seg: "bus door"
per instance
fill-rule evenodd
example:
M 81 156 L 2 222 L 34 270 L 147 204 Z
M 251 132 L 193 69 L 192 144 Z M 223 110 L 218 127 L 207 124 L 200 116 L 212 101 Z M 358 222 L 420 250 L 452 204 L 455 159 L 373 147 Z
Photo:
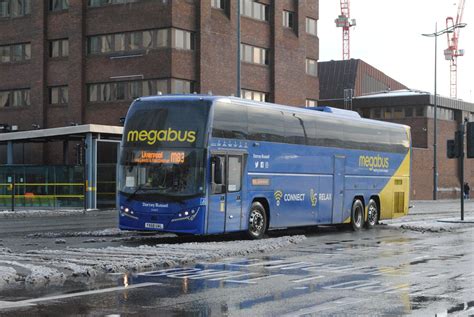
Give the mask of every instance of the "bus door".
M 208 209 L 208 233 L 229 232 L 241 230 L 242 200 L 242 180 L 244 155 L 240 153 L 217 153 L 211 155 L 211 182 Z
M 334 158 L 334 165 L 333 188 L 333 204 L 332 219 L 332 223 L 341 223 L 344 221 L 343 216 L 344 188 L 345 168 L 345 156 L 340 156 L 336 155 Z

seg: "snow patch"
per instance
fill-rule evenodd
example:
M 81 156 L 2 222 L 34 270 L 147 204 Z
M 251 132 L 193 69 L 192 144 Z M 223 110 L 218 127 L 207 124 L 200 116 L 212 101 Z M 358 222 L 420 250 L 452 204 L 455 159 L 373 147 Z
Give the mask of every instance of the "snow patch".
M 29 284 L 37 286 L 41 286 L 49 284 L 60 285 L 65 281 L 65 275 L 57 270 L 53 268 L 45 266 L 32 264 L 22 263 L 15 261 L 10 261 L 0 260 L 0 264 L 7 265 L 11 267 L 15 267 L 24 269 L 28 273 L 24 274 L 20 273 L 16 273 L 15 279 L 18 281 L 23 280 L 27 284 Z M 46 263 L 44 264 L 50 266 L 50 265 Z
M 131 232 L 125 231 L 115 228 L 110 228 L 101 230 L 94 231 L 72 232 L 46 232 L 32 233 L 25 236 L 28 238 L 55 238 L 78 237 L 119 237 L 127 234 L 131 234 Z
M 7 265 L 14 268 L 21 268 L 29 272 L 19 280 L 25 283 L 37 286 L 55 283 L 62 283 L 68 278 L 88 278 L 99 274 L 147 271 L 158 268 L 166 268 L 181 265 L 188 265 L 196 262 L 211 261 L 227 257 L 246 256 L 257 253 L 264 253 L 296 244 L 304 241 L 307 237 L 299 235 L 249 241 L 199 242 L 176 244 L 159 244 L 152 246 L 127 247 L 85 248 L 67 248 L 63 250 L 33 250 L 22 253 L 12 253 L 10 249 L 0 248 L 0 264 Z M 20 275 L 16 272 L 17 281 Z M 14 272 L 10 270 L 10 276 Z
M 47 216 L 51 216 L 64 215 L 65 216 L 73 214 L 81 214 L 85 211 L 81 209 L 48 209 L 44 210 L 32 209 L 27 209 L 25 210 L 17 210 L 13 211 L 9 210 L 0 210 L 0 217 L 8 217 L 12 218 L 17 217 L 30 217 Z
M 474 219 L 463 222 L 456 220 L 440 220 L 408 221 L 397 222 L 393 221 L 384 221 L 389 228 L 394 228 L 413 231 L 424 233 L 427 232 L 432 232 L 436 233 L 443 232 L 451 232 L 470 227 L 474 226 Z
M 11 285 L 15 283 L 17 279 L 17 273 L 15 269 L 11 267 L 0 266 L 0 289 L 5 286 L 7 285 Z

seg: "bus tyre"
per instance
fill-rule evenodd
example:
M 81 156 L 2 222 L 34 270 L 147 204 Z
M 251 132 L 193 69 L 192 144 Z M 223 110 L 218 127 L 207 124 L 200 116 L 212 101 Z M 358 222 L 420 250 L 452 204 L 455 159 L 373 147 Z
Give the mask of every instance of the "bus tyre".
M 351 224 L 352 228 L 354 231 L 358 231 L 363 227 L 364 221 L 364 208 L 363 204 L 359 199 L 355 199 L 352 206 L 351 213 Z
M 378 222 L 378 210 L 377 203 L 372 199 L 371 198 L 367 206 L 367 215 L 366 228 L 369 229 L 373 228 Z
M 259 202 L 253 202 L 250 210 L 248 227 L 247 232 L 247 236 L 251 239 L 259 239 L 263 237 L 266 231 L 267 225 L 267 218 L 266 214 L 265 209 Z

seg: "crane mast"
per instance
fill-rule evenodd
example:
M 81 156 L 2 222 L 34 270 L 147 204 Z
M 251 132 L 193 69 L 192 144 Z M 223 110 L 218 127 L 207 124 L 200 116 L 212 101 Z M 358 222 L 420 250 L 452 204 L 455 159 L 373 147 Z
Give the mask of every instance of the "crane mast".
M 458 48 L 460 28 L 455 28 L 452 33 L 447 33 L 448 48 L 444 51 L 445 59 L 450 61 L 450 98 L 457 98 L 457 57 L 464 55 L 464 50 Z M 464 9 L 465 0 L 459 0 L 456 22 L 453 17 L 446 17 L 446 28 L 452 27 L 461 23 Z
M 343 60 L 347 60 L 350 59 L 350 28 L 356 25 L 356 19 L 350 19 L 350 7 L 349 0 L 340 0 L 341 13 L 335 21 L 337 27 L 342 27 L 342 42 L 343 56 Z

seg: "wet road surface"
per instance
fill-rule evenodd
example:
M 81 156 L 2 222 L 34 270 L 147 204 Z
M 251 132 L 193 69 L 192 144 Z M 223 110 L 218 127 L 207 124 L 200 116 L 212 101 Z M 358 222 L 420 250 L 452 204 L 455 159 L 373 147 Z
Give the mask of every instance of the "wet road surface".
M 296 245 L 269 255 L 255 255 L 248 257 L 227 258 L 213 263 L 203 263 L 175 268 L 163 269 L 149 272 L 113 274 L 95 280 L 89 284 L 77 283 L 67 283 L 59 288 L 11 290 L 0 292 L 0 316 L 73 315 L 172 316 L 218 316 L 222 315 L 243 316 L 272 315 L 286 316 L 329 315 L 397 315 L 442 316 L 446 315 L 467 316 L 474 314 L 474 291 L 473 252 L 474 230 L 470 227 L 452 232 L 414 232 L 379 226 L 373 230 L 357 232 L 319 229 L 306 233 L 307 239 Z

